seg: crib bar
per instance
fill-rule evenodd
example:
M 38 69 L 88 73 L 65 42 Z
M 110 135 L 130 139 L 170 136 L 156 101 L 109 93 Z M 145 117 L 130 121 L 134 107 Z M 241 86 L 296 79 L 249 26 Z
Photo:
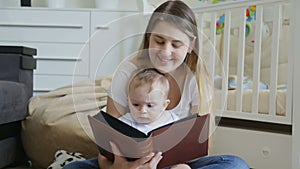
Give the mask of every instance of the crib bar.
M 291 120 L 290 122 L 285 116 L 274 116 L 263 114 L 245 113 L 244 111 L 243 113 L 235 111 L 234 111 L 229 110 L 224 113 L 223 114 L 224 117 L 233 118 L 243 119 L 246 120 L 251 120 L 264 122 L 268 122 L 282 124 L 291 124 Z M 221 112 L 216 112 L 219 113 Z M 226 116 L 225 114 L 226 112 Z
M 257 6 L 256 9 L 256 22 L 255 37 L 254 56 L 253 75 L 253 86 L 252 105 L 252 113 L 258 113 L 259 98 L 259 94 L 260 76 L 261 58 L 261 52 L 262 36 L 262 32 L 263 14 L 263 7 L 261 6 Z
M 212 46 L 210 51 L 209 64 L 209 70 L 213 78 L 214 76 L 215 78 L 215 71 L 216 55 L 216 48 L 215 50 L 216 44 L 216 24 L 215 24 L 217 21 L 217 16 L 216 12 L 212 12 L 214 13 L 211 13 L 211 20 L 210 24 L 211 22 L 210 29 L 210 38 L 211 46 Z
M 293 111 L 292 107 L 293 89 L 294 89 L 293 82 L 293 77 L 295 77 L 294 73 L 296 73 L 292 70 L 294 70 L 294 59 L 292 53 L 293 52 L 289 52 L 288 55 L 288 64 L 289 68 L 288 72 L 287 90 L 286 107 L 286 117 L 289 121 L 291 125 L 292 123 L 292 111 Z M 292 50 L 292 48 L 290 45 L 289 47 L 289 51 L 293 51 Z M 292 35 L 287 35 L 290 36 Z
M 281 4 L 276 4 L 275 6 L 275 10 L 279 12 L 276 12 L 274 15 L 273 21 L 274 19 L 273 26 L 272 42 L 271 61 L 270 80 L 270 99 L 269 105 L 270 115 L 275 116 L 276 116 L 276 107 L 273 105 L 276 105 L 277 87 L 278 72 L 278 68 L 279 48 L 279 41 L 280 33 L 281 9 Z
M 239 8 L 241 15 L 240 14 L 239 26 L 239 35 L 238 44 L 239 42 L 238 49 L 238 59 L 237 64 L 238 62 L 237 69 L 237 84 L 236 107 L 236 111 L 242 111 L 242 105 L 243 85 L 244 67 L 244 62 L 245 52 L 244 54 L 245 48 L 245 33 L 246 17 L 246 13 L 244 8 L 240 9 Z
M 227 108 L 227 104 L 226 99 L 227 101 L 228 87 L 228 79 L 227 81 L 229 74 L 229 65 L 230 47 L 230 34 L 231 24 L 225 24 L 224 28 L 223 37 L 224 38 L 223 41 L 222 46 L 223 50 L 221 56 L 222 56 L 222 60 L 224 71 L 223 79 L 227 79 L 226 80 L 222 80 L 222 94 L 221 96 L 223 101 L 225 101 L 224 106 L 225 110 Z M 226 10 L 225 13 L 225 23 L 231 23 L 231 12 L 230 10 Z
M 235 1 L 223 3 L 215 4 L 211 4 L 199 7 L 191 8 L 195 11 L 204 12 L 221 11 L 220 10 L 232 9 L 243 8 L 254 5 L 272 4 L 282 3 L 282 0 L 238 0 L 240 1 Z

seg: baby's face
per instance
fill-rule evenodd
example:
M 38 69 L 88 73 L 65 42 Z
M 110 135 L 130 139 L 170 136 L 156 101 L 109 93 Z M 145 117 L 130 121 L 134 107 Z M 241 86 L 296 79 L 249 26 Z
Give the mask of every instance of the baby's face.
M 164 95 L 162 90 L 153 89 L 149 94 L 148 92 L 150 87 L 143 85 L 139 87 L 130 92 L 128 96 L 128 102 L 131 115 L 134 120 L 140 123 L 150 123 L 158 119 L 163 112 L 167 106 L 168 105 L 168 101 L 166 100 L 166 96 Z

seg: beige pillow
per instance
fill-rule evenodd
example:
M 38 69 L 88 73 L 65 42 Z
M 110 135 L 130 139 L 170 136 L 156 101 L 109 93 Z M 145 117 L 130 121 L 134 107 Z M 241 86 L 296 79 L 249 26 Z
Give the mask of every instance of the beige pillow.
M 28 109 L 29 113 L 25 120 L 22 123 L 21 139 L 26 153 L 32 162 L 34 167 L 39 168 L 47 168 L 54 160 L 54 155 L 57 150 L 65 150 L 71 152 L 78 152 L 82 154 L 87 158 L 96 157 L 98 153 L 97 147 L 93 140 L 94 139 L 87 119 L 87 115 L 95 115 L 102 107 L 106 106 L 107 92 L 111 82 L 111 78 L 100 79 L 92 80 L 88 79 L 77 83 L 73 85 L 66 86 L 44 94 L 32 97 L 29 103 Z

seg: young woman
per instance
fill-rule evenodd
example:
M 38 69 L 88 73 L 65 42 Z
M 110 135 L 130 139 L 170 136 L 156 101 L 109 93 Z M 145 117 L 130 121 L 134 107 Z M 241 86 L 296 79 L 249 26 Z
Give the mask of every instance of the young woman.
M 198 34 L 196 20 L 193 12 L 183 1 L 167 1 L 158 7 L 151 16 L 144 35 L 140 50 L 137 55 L 122 63 L 118 68 L 114 75 L 107 103 L 107 113 L 117 117 L 125 114 L 128 108 L 127 95 L 127 84 L 132 73 L 139 68 L 148 67 L 153 67 L 163 73 L 168 78 L 170 87 L 169 94 L 170 103 L 167 108 L 181 118 L 190 114 L 201 113 L 210 113 L 212 106 L 212 89 L 210 77 L 204 64 L 198 54 L 199 47 L 198 40 Z M 96 158 L 84 161 L 71 163 L 63 168 L 70 169 L 82 168 L 87 169 L 91 168 L 112 169 L 149 169 L 155 169 L 159 161 L 163 157 L 161 153 L 152 153 L 147 156 L 136 161 L 130 162 L 119 156 L 115 156 L 115 161 L 109 161 L 101 154 Z M 191 168 L 196 169 L 249 169 L 248 165 L 240 157 L 226 155 L 220 156 L 210 156 L 202 157 L 191 162 L 187 163 Z M 118 148 L 112 143 L 112 148 L 114 152 L 118 152 Z

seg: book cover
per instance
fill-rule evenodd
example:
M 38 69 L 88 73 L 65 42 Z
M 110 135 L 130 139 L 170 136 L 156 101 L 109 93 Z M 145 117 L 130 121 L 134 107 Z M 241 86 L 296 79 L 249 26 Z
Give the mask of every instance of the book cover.
M 113 160 L 114 156 L 110 146 L 110 141 L 115 143 L 118 147 L 122 156 L 127 158 L 129 160 L 134 160 L 145 156 L 152 152 L 163 152 L 163 157 L 159 163 L 157 168 L 164 168 L 175 164 L 182 163 L 204 156 L 208 155 L 209 122 L 209 114 L 201 116 L 197 115 L 193 115 L 172 123 L 167 124 L 161 127 L 155 129 L 146 134 L 115 118 L 106 113 L 101 111 L 101 112 L 94 116 L 88 116 L 89 121 L 97 144 L 99 148 L 100 153 L 108 158 L 108 159 Z

